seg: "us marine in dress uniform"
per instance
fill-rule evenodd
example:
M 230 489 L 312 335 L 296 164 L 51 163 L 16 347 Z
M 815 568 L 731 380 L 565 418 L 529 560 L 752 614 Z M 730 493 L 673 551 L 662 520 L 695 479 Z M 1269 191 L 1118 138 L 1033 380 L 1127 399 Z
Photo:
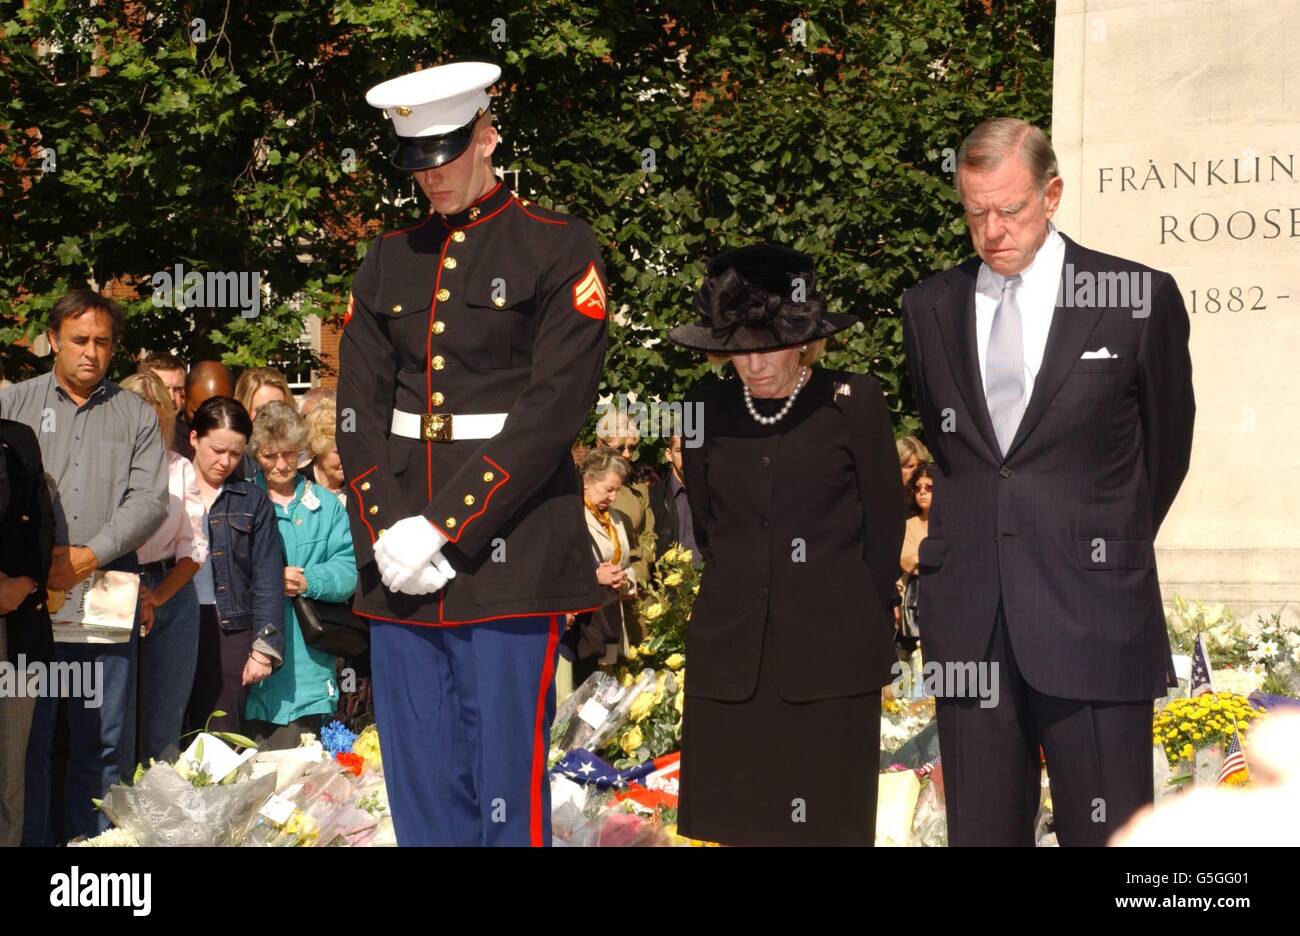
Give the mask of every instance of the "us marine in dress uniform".
M 607 339 L 605 278 L 595 239 L 585 222 L 516 198 L 494 174 L 491 158 L 498 141 L 485 91 L 501 74 L 493 64 L 461 63 L 418 71 L 372 87 L 366 100 L 392 118 L 399 139 L 392 164 L 411 173 L 433 209 L 423 220 L 373 241 L 354 280 L 340 350 L 338 445 L 348 480 L 348 504 L 360 574 L 355 610 L 371 620 L 374 697 L 390 801 L 399 844 L 546 845 L 550 840 L 547 757 L 554 706 L 553 680 L 565 614 L 593 609 L 601 603 L 589 552 L 571 446 L 593 406 Z

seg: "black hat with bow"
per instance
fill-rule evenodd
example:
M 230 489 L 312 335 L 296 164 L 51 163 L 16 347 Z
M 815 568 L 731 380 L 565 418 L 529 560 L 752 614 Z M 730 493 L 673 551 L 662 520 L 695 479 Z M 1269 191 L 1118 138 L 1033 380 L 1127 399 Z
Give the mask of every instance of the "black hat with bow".
M 741 353 L 767 351 L 824 339 L 857 323 L 854 316 L 827 313 L 825 301 L 817 291 L 816 276 L 810 256 L 786 247 L 765 243 L 726 251 L 709 261 L 704 282 L 695 299 L 698 322 L 673 328 L 666 337 L 675 344 L 695 350 L 720 353 Z

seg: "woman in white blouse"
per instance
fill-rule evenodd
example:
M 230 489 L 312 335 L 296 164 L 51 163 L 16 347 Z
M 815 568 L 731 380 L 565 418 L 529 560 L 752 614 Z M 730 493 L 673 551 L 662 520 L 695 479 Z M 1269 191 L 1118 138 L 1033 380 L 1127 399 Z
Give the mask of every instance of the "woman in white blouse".
M 141 604 L 152 612 L 152 624 L 147 624 L 149 613 L 142 614 L 141 641 L 140 684 L 141 702 L 138 740 L 141 762 L 147 765 L 150 758 L 160 758 L 169 746 L 177 745 L 197 663 L 199 632 L 199 603 L 192 579 L 209 554 L 204 529 L 204 507 L 193 463 L 171 449 L 176 415 L 169 391 L 151 371 L 123 379 L 122 388 L 135 393 L 153 406 L 167 450 L 169 485 L 169 512 L 166 521 L 137 552 L 142 572 Z

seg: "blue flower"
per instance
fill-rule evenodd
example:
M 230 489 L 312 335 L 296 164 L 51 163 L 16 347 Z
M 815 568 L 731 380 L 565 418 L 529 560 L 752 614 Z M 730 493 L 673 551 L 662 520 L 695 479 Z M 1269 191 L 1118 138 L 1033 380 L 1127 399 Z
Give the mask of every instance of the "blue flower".
M 320 740 L 323 747 L 332 754 L 345 753 L 351 753 L 357 734 L 351 731 L 339 721 L 335 720 L 321 729 Z

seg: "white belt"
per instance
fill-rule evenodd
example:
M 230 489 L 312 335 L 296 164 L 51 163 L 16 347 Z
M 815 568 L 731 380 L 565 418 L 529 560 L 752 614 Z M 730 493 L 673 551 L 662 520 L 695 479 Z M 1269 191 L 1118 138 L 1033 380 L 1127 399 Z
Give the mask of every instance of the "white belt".
M 425 441 L 446 442 L 487 439 L 493 437 L 501 431 L 506 419 L 507 413 L 467 414 L 422 414 L 406 412 L 394 409 L 389 430 L 393 435 Z

